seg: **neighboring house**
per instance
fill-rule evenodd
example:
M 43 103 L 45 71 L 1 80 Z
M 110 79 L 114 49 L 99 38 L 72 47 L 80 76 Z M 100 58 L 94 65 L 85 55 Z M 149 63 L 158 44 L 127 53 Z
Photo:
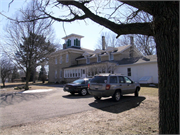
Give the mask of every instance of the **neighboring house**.
M 133 38 L 131 38 L 131 45 L 129 45 L 118 47 L 107 47 L 105 50 L 105 37 L 102 37 L 102 49 L 96 49 L 95 51 L 83 48 L 81 48 L 81 40 L 82 36 L 76 34 L 72 34 L 63 38 L 61 38 L 65 40 L 65 44 L 63 45 L 63 49 L 53 53 L 49 59 L 49 82 L 59 82 L 59 83 L 63 81 L 67 82 L 71 82 L 76 79 L 86 77 L 92 77 L 96 74 L 101 73 L 114 73 L 123 74 L 128 76 L 135 81 L 139 82 L 139 80 L 144 81 L 141 77 L 146 77 L 146 81 L 149 76 L 148 83 L 158 83 L 157 62 L 157 56 L 150 56 L 144 57 L 137 49 L 133 44 Z

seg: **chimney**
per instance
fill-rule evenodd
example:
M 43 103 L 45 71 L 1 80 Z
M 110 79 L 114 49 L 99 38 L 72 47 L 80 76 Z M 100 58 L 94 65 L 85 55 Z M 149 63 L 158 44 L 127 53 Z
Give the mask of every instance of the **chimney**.
M 130 36 L 130 46 L 131 44 L 129 55 L 130 58 L 134 57 L 134 40 L 133 36 Z
M 102 36 L 102 50 L 105 50 L 105 43 L 106 45 L 105 40 L 105 36 Z
M 130 43 L 133 47 L 134 43 L 134 39 L 133 36 L 130 36 Z
M 66 49 L 66 44 L 64 42 L 63 47 L 63 49 Z

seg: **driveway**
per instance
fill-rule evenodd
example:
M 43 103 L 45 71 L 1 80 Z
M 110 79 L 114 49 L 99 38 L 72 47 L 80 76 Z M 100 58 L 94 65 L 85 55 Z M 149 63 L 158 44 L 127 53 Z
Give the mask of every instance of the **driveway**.
M 0 101 L 0 127 L 6 127 L 18 125 L 30 122 L 33 122 L 54 117 L 58 117 L 90 110 L 102 108 L 113 105 L 118 104 L 120 103 L 114 102 L 110 99 L 104 98 L 101 99 L 105 101 L 97 101 L 90 95 L 85 96 L 73 95 L 68 94 L 70 93 L 64 92 L 62 88 L 55 88 L 47 90 L 47 89 L 42 92 L 43 91 L 31 91 L 23 93 L 13 93 L 2 95 L 1 94 Z M 120 101 L 121 102 L 126 102 L 136 97 L 132 96 L 127 96 Z M 145 99 L 139 99 L 141 101 L 140 102 Z

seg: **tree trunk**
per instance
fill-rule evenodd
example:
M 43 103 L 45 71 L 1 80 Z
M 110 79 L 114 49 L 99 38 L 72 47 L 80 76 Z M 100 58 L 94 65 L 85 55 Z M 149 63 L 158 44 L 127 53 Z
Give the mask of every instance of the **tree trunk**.
M 162 134 L 179 134 L 179 4 L 172 6 L 174 4 L 166 2 L 158 2 L 160 3 L 158 7 L 159 8 L 154 8 L 156 13 L 154 17 L 154 27 L 155 37 L 157 52 L 158 61 L 159 77 L 159 133 Z
M 3 79 L 2 83 L 3 81 L 3 87 L 5 87 L 5 81 Z
M 27 67 L 26 74 L 26 79 L 25 90 L 28 90 L 29 88 L 29 84 L 30 74 L 31 70 L 28 68 Z

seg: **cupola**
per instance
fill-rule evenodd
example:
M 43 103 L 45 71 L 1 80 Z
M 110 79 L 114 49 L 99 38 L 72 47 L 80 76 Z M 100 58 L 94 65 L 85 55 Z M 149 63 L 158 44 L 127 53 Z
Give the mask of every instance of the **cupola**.
M 69 35 L 68 35 L 62 38 L 63 39 L 65 40 L 65 44 L 63 45 L 63 49 L 70 48 L 76 48 L 80 49 L 81 47 L 81 38 L 85 37 L 77 34 L 71 34 Z

